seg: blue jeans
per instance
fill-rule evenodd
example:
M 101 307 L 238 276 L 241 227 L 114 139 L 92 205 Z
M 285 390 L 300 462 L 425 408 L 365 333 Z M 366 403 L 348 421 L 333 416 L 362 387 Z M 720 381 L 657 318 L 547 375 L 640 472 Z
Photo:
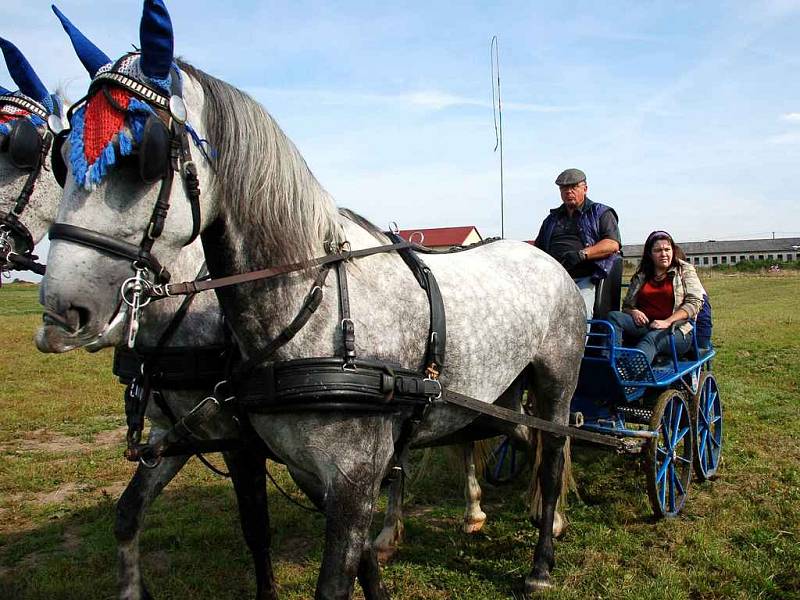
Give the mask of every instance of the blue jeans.
M 588 276 L 575 279 L 574 280 L 579 290 L 585 306 L 587 317 L 587 319 L 592 319 L 593 315 L 595 300 L 596 286 L 591 276 Z
M 657 354 L 665 354 L 671 356 L 670 336 L 669 329 L 651 329 L 647 326 L 637 326 L 629 314 L 619 311 L 610 311 L 606 319 L 611 322 L 615 329 L 619 343 L 624 339 L 629 342 L 636 342 L 634 347 L 643 351 L 651 364 Z M 676 329 L 674 337 L 678 357 L 689 350 L 691 339 L 691 334 L 685 334 Z

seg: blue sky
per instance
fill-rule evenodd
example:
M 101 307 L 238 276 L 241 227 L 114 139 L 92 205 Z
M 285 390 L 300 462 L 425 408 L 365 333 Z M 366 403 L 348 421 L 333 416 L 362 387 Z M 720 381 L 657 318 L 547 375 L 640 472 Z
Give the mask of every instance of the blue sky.
M 655 228 L 670 230 L 678 241 L 800 235 L 800 213 L 794 180 L 800 158 L 800 1 L 691 2 L 667 1 L 538 3 L 534 2 L 236 2 L 167 0 L 176 33 L 176 53 L 200 68 L 251 93 L 264 104 L 299 148 L 317 177 L 342 206 L 353 208 L 382 227 L 394 220 L 403 228 L 475 224 L 484 236 L 500 234 L 499 157 L 495 148 L 489 56 L 490 36 L 499 35 L 504 137 L 506 238 L 532 239 L 547 211 L 560 203 L 553 181 L 560 170 L 576 166 L 588 173 L 589 196 L 617 209 L 624 243 L 639 243 Z M 21 47 L 48 86 L 65 85 L 71 99 L 83 96 L 88 80 L 46 1 L 4 0 L 2 35 Z M 108 56 L 117 57 L 137 43 L 140 2 L 62 0 L 58 5 Z M 13 86 L 3 64 L 0 68 L 0 85 Z

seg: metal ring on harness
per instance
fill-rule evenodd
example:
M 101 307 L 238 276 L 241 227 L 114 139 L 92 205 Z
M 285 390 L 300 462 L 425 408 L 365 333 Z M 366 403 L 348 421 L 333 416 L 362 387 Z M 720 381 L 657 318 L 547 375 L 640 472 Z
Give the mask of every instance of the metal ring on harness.
M 145 294 L 142 300 L 141 292 L 149 291 L 152 286 L 148 280 L 142 278 L 138 275 L 127 279 L 121 284 L 120 294 L 124 302 L 132 308 L 142 308 L 148 305 L 152 299 L 149 294 Z M 139 300 L 133 297 L 139 293 Z M 129 299 L 128 294 L 133 294 Z M 141 268 L 136 270 L 141 272 Z
M 162 457 L 156 457 L 152 462 L 148 462 L 144 456 L 140 456 L 139 461 L 141 465 L 149 469 L 153 469 L 160 465 L 161 461 L 162 461 Z

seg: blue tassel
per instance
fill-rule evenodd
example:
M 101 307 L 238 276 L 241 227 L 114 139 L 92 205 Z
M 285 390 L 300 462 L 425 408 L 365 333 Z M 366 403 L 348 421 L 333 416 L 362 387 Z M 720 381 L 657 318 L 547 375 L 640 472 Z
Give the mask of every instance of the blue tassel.
M 73 177 L 77 185 L 84 187 L 86 183 L 88 166 L 85 157 L 83 141 L 85 110 L 85 105 L 74 112 L 71 121 L 71 131 L 69 136 L 70 150 L 70 164 L 72 171 Z

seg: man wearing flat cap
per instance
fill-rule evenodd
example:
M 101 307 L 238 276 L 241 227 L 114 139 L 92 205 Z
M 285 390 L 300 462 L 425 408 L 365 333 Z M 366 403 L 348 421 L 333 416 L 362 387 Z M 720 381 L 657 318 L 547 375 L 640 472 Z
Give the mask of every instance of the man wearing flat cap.
M 579 287 L 585 304 L 588 318 L 592 317 L 594 307 L 596 283 L 608 275 L 616 255 L 620 251 L 621 241 L 616 213 L 612 208 L 589 199 L 585 172 L 571 167 L 557 176 L 555 183 L 559 188 L 562 205 L 550 211 L 539 231 L 535 245 L 549 254 L 563 265 Z

